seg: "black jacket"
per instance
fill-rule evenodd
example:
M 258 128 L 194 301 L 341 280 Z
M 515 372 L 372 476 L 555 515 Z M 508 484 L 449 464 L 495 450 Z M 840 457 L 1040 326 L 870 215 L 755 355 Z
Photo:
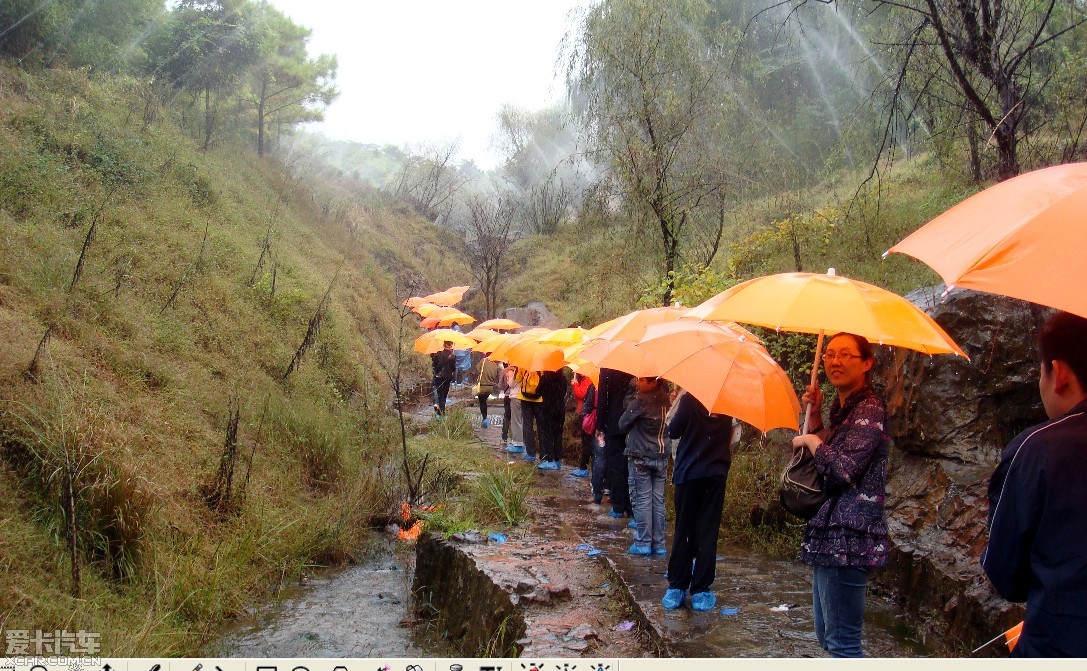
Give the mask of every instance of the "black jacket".
M 684 393 L 678 401 L 674 415 L 668 425 L 668 437 L 679 439 L 673 471 L 673 484 L 683 484 L 694 479 L 717 476 L 727 476 L 731 463 L 730 446 L 732 434 L 732 417 L 721 414 L 711 414 L 691 393 Z
M 456 364 L 455 355 L 453 350 L 443 350 L 433 354 L 432 365 L 433 375 L 435 384 L 454 379 L 456 368 Z
M 669 395 L 663 384 L 659 384 L 656 389 L 647 392 L 637 393 L 629 402 L 618 423 L 619 429 L 627 431 L 625 455 L 632 458 L 667 458 L 669 454 L 669 444 L 666 431 L 666 417 L 670 404 Z
M 600 368 L 599 384 L 597 396 L 597 431 L 602 432 L 606 435 L 620 435 L 627 433 L 617 426 L 625 408 L 627 395 L 630 390 L 630 382 L 634 376 L 624 372 L 605 368 Z
M 1087 487 L 1083 486 L 1087 471 L 1087 401 L 1083 401 L 1062 417 L 1035 426 L 1021 433 L 1006 447 L 989 485 L 990 527 L 988 544 L 980 561 L 997 591 L 1009 601 L 1027 603 L 1024 629 L 1012 655 L 1087 657 Z

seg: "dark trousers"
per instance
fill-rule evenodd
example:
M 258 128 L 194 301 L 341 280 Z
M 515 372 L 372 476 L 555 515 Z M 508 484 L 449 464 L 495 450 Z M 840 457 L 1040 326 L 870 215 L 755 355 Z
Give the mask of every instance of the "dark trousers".
M 438 413 L 445 415 L 446 402 L 450 386 L 451 379 L 435 379 L 434 384 L 434 402 L 438 407 Z
M 715 578 L 716 550 L 726 488 L 726 476 L 717 476 L 694 479 L 682 484 L 674 484 L 675 527 L 668 567 L 669 588 L 688 590 L 693 594 L 708 591 Z
M 625 448 L 626 438 L 625 434 L 605 435 L 605 458 L 606 480 L 610 493 L 611 504 L 613 511 L 633 516 L 633 512 L 629 497 L 627 457 L 623 454 Z
M 595 437 L 585 433 L 579 426 L 574 429 L 580 437 L 581 441 L 581 451 L 579 464 L 579 468 L 583 470 L 588 469 L 590 462 L 593 458 L 594 448 L 596 444 Z
M 543 441 L 546 433 L 542 426 L 544 419 L 542 402 L 521 401 L 523 438 L 527 454 L 531 457 L 537 457 L 537 430 L 540 435 L 540 449 L 544 448 Z
M 559 408 L 548 407 L 546 401 L 541 405 L 544 405 L 540 433 L 541 447 L 540 452 L 542 460 L 561 463 L 562 453 L 562 435 L 565 418 L 564 408 L 560 406 Z
M 487 400 L 490 393 L 481 393 L 477 395 L 479 407 L 481 413 L 482 419 L 488 419 L 488 405 Z
M 503 397 L 503 413 L 502 436 L 503 444 L 509 440 L 510 425 L 512 418 L 512 399 L 508 396 Z

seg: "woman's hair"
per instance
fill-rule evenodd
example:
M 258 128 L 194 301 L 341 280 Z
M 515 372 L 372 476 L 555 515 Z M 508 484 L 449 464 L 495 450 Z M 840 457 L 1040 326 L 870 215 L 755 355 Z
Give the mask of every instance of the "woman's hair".
M 846 332 L 840 332 L 830 338 L 830 342 L 839 337 L 847 337 L 852 338 L 863 360 L 870 360 L 874 357 L 872 345 L 867 339 L 862 336 Z

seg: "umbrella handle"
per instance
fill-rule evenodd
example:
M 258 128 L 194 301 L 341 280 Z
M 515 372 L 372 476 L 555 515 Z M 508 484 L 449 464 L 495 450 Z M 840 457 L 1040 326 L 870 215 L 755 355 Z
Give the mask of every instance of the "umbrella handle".
M 811 376 L 810 384 L 809 386 L 813 387 L 817 384 L 818 378 L 818 368 L 824 340 L 825 331 L 820 330 L 817 342 Z M 809 429 L 812 410 L 812 405 L 809 401 L 806 405 L 805 416 L 801 435 L 807 434 Z

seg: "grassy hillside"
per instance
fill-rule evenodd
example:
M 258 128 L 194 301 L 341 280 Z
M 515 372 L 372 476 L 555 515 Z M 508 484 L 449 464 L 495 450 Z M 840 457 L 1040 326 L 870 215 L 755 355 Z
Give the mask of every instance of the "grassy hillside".
M 468 279 L 447 253 L 443 232 L 347 181 L 314 186 L 287 176 L 276 163 L 259 160 L 249 148 L 224 144 L 202 154 L 165 116 L 145 128 L 139 86 L 125 79 L 95 80 L 83 72 L 56 70 L 30 72 L 0 65 L 0 333 L 0 485 L 8 495 L 0 499 L 0 628 L 101 631 L 104 652 L 111 655 L 186 654 L 199 648 L 222 620 L 296 575 L 307 563 L 343 559 L 360 551 L 360 538 L 370 520 L 391 511 L 402 496 L 396 467 L 386 379 L 380 364 L 389 361 L 397 330 L 395 285 L 416 282 L 426 291 Z M 75 513 L 81 595 L 74 596 L 67 520 Z M 423 360 L 412 358 L 409 373 L 420 374 Z

